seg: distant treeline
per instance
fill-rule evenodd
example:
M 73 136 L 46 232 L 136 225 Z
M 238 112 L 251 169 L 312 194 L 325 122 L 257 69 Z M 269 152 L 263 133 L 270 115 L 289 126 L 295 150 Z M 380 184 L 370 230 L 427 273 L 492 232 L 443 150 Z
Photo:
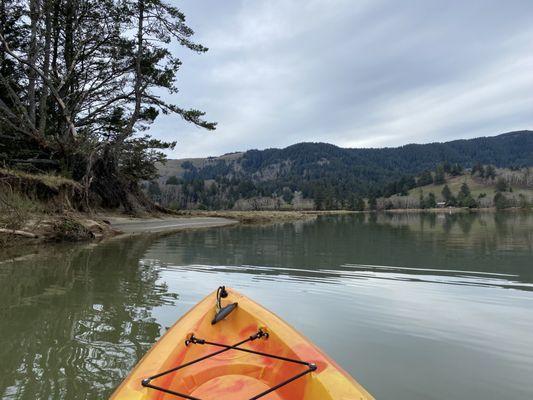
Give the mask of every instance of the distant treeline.
M 201 207 L 206 208 L 233 208 L 237 202 L 247 199 L 256 199 L 251 206 L 258 206 L 257 198 L 271 198 L 281 207 L 297 206 L 293 204 L 294 198 L 312 200 L 315 208 L 320 209 L 343 208 L 360 210 L 366 198 L 368 207 L 372 207 L 376 198 L 405 195 L 414 188 L 434 184 L 444 184 L 446 177 L 461 176 L 468 167 L 477 176 L 495 179 L 496 166 L 516 169 L 533 164 L 533 132 L 525 131 L 505 134 L 493 137 L 420 145 L 409 145 L 397 148 L 371 149 L 346 149 L 323 143 L 300 143 L 284 149 L 251 150 L 234 159 L 211 159 L 198 166 L 190 161 L 183 161 L 180 174 L 164 176 L 159 183 L 152 182 L 149 189 L 152 195 L 177 208 Z

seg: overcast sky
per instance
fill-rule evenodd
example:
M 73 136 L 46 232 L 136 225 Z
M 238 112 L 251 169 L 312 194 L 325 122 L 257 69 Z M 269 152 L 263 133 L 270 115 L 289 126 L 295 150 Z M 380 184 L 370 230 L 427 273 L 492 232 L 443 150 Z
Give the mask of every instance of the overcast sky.
M 177 47 L 176 52 L 184 62 L 178 78 L 179 93 L 167 98 L 180 105 L 204 110 L 209 120 L 218 121 L 218 130 L 210 132 L 188 125 L 175 116 L 161 116 L 150 130 L 158 138 L 178 141 L 176 148 L 169 156 L 177 158 L 217 155 L 254 148 L 283 147 L 302 141 L 323 141 L 346 147 L 381 147 L 493 135 L 513 130 L 533 129 L 533 1 L 489 0 L 434 1 L 360 0 L 172 0 L 187 16 L 188 23 L 196 32 L 195 39 L 211 49 L 206 53 L 198 55 Z

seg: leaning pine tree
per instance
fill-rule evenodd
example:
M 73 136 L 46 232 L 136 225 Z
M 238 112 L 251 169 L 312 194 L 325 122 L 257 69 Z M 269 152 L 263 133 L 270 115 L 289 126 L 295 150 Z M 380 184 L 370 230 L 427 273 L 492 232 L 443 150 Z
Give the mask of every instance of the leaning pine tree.
M 217 125 L 202 119 L 205 113 L 166 102 L 157 94 L 177 91 L 175 80 L 181 61 L 169 50 L 173 43 L 202 54 L 208 49 L 190 40 L 194 32 L 185 24 L 185 17 L 179 9 L 160 0 L 115 1 L 111 0 L 0 0 L 0 137 L 3 145 L 0 156 L 6 164 L 27 163 L 39 170 L 51 168 L 82 183 L 87 202 L 97 199 L 105 207 L 124 207 L 127 211 L 144 200 L 138 186 L 140 181 L 152 179 L 157 175 L 156 163 L 165 160 L 162 150 L 175 147 L 175 142 L 163 142 L 146 134 L 146 130 L 159 114 L 177 114 L 190 123 L 211 130 Z

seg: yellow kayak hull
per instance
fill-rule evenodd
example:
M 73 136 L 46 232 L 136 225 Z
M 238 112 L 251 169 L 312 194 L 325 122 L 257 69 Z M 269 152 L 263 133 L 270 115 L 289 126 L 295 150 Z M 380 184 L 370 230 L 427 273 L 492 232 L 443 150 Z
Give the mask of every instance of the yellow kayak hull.
M 209 295 L 187 313 L 155 344 L 113 394 L 111 400 L 180 399 L 176 395 L 143 386 L 142 382 L 148 378 L 219 350 L 216 346 L 205 344 L 185 344 L 185 340 L 192 336 L 213 342 L 233 345 L 255 334 L 260 329 L 268 333 L 268 338 L 263 337 L 238 346 L 255 351 L 315 364 L 317 369 L 261 397 L 266 400 L 282 399 L 301 400 L 372 400 L 372 396 L 346 372 L 312 343 L 275 315 L 250 299 L 229 288 L 228 297 L 222 300 L 224 304 L 238 303 L 238 307 L 224 319 L 212 326 L 211 322 L 215 314 L 216 291 Z M 152 380 L 152 384 L 167 390 L 185 394 L 190 397 L 204 400 L 243 400 L 248 399 L 277 385 L 306 370 L 305 366 L 258 354 L 229 349 L 217 355 Z

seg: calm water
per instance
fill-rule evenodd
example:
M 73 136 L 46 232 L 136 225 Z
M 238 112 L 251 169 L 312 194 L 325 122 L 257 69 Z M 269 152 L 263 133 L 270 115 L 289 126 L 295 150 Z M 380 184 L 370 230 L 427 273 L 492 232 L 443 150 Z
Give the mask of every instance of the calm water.
M 314 221 L 259 227 L 243 226 L 177 233 L 164 237 L 149 236 L 117 240 L 98 245 L 52 245 L 24 258 L 0 263 L 0 396 L 5 399 L 106 399 L 141 356 L 177 318 L 220 284 L 231 285 L 269 308 L 311 338 L 379 399 L 533 399 L 533 215 L 516 214 L 442 215 L 396 214 L 392 215 L 324 217 Z

